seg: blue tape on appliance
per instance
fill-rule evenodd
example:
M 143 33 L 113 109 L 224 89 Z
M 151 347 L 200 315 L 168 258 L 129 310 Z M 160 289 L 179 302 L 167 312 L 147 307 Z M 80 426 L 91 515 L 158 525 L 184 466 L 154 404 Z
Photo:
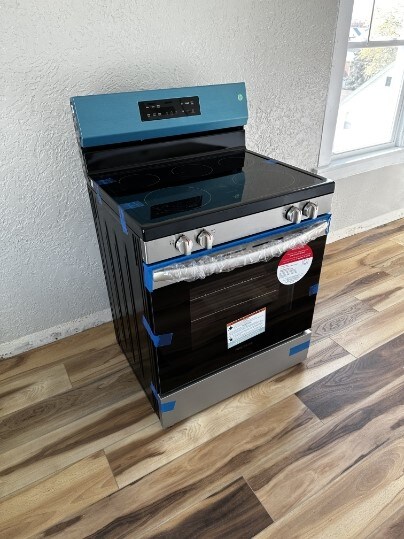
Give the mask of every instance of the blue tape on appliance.
M 317 283 L 310 286 L 309 291 L 309 296 L 316 295 L 318 292 L 319 288 L 319 284 Z
M 289 356 L 291 356 L 296 354 L 304 350 L 309 348 L 310 344 L 310 339 L 300 344 L 290 348 L 289 352 Z
M 125 214 L 125 210 L 135 209 L 136 208 L 144 206 L 143 202 L 137 201 L 132 201 L 134 202 L 130 202 L 119 205 L 119 217 L 122 229 L 122 231 L 126 234 L 128 234 L 127 223 L 126 225 Z
M 156 389 L 153 384 L 152 382 L 150 385 L 151 390 L 157 401 L 158 402 L 160 411 L 164 413 L 165 412 L 173 411 L 175 407 L 176 403 L 176 401 L 170 401 L 163 403 L 162 404 L 161 399 Z
M 279 163 L 275 160 L 270 158 L 266 159 L 265 158 L 265 162 L 269 165 L 273 165 Z
M 150 326 L 144 315 L 142 319 L 143 324 L 151 339 L 155 347 L 159 347 L 166 346 L 170 345 L 172 341 L 173 333 L 168 333 L 159 335 L 155 335 Z
M 153 269 L 143 262 L 143 267 L 144 285 L 146 289 L 150 292 L 154 291 L 153 290 Z

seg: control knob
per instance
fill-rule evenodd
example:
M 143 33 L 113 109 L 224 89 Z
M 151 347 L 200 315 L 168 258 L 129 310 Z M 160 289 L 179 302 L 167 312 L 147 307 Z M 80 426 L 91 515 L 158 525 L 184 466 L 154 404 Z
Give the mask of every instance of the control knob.
M 177 240 L 175 243 L 175 248 L 183 254 L 186 255 L 190 255 L 192 251 L 193 245 L 193 243 L 191 239 L 184 235 L 181 235 Z
M 300 223 L 302 218 L 302 212 L 298 207 L 294 206 L 291 206 L 287 211 L 285 215 L 285 218 L 289 221 L 296 224 Z
M 197 237 L 197 241 L 200 246 L 205 249 L 211 249 L 213 245 L 213 241 L 214 237 L 213 236 L 210 232 L 206 230 L 202 230 Z
M 313 202 L 307 202 L 303 208 L 302 212 L 304 216 L 309 218 L 311 219 L 315 219 L 318 215 L 318 204 L 317 204 Z

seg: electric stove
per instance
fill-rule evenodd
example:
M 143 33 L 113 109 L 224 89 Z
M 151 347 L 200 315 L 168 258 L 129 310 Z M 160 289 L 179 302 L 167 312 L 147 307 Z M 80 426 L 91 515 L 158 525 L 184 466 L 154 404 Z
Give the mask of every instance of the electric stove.
M 334 183 L 324 178 L 246 149 L 244 126 L 247 121 L 246 89 L 243 83 L 223 85 L 77 97 L 71 101 L 102 259 L 117 339 L 165 428 L 305 359 L 310 341 L 311 325 L 329 222 Z

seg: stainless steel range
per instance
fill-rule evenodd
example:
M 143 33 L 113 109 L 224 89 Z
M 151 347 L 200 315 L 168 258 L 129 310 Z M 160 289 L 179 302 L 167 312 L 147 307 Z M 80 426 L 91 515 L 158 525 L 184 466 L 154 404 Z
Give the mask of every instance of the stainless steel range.
M 245 84 L 236 84 L 74 97 L 71 102 L 103 264 L 117 339 L 165 428 L 305 359 L 308 351 L 312 320 L 330 217 L 333 182 L 278 161 L 246 150 L 244 126 L 248 120 Z

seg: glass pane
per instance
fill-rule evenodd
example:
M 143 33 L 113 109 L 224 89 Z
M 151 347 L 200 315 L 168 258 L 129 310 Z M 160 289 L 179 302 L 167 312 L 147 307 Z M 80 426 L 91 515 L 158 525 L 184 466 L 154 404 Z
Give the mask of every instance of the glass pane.
M 373 6 L 373 0 L 355 0 L 353 10 L 349 38 L 349 42 L 362 42 L 367 41 L 368 37 Z
M 404 39 L 404 0 L 375 0 L 375 4 L 372 22 L 370 40 Z
M 378 47 L 350 50 L 348 49 L 333 148 L 333 154 L 391 142 L 393 137 L 393 131 L 398 103 L 400 98 L 404 67 L 404 47 Z

